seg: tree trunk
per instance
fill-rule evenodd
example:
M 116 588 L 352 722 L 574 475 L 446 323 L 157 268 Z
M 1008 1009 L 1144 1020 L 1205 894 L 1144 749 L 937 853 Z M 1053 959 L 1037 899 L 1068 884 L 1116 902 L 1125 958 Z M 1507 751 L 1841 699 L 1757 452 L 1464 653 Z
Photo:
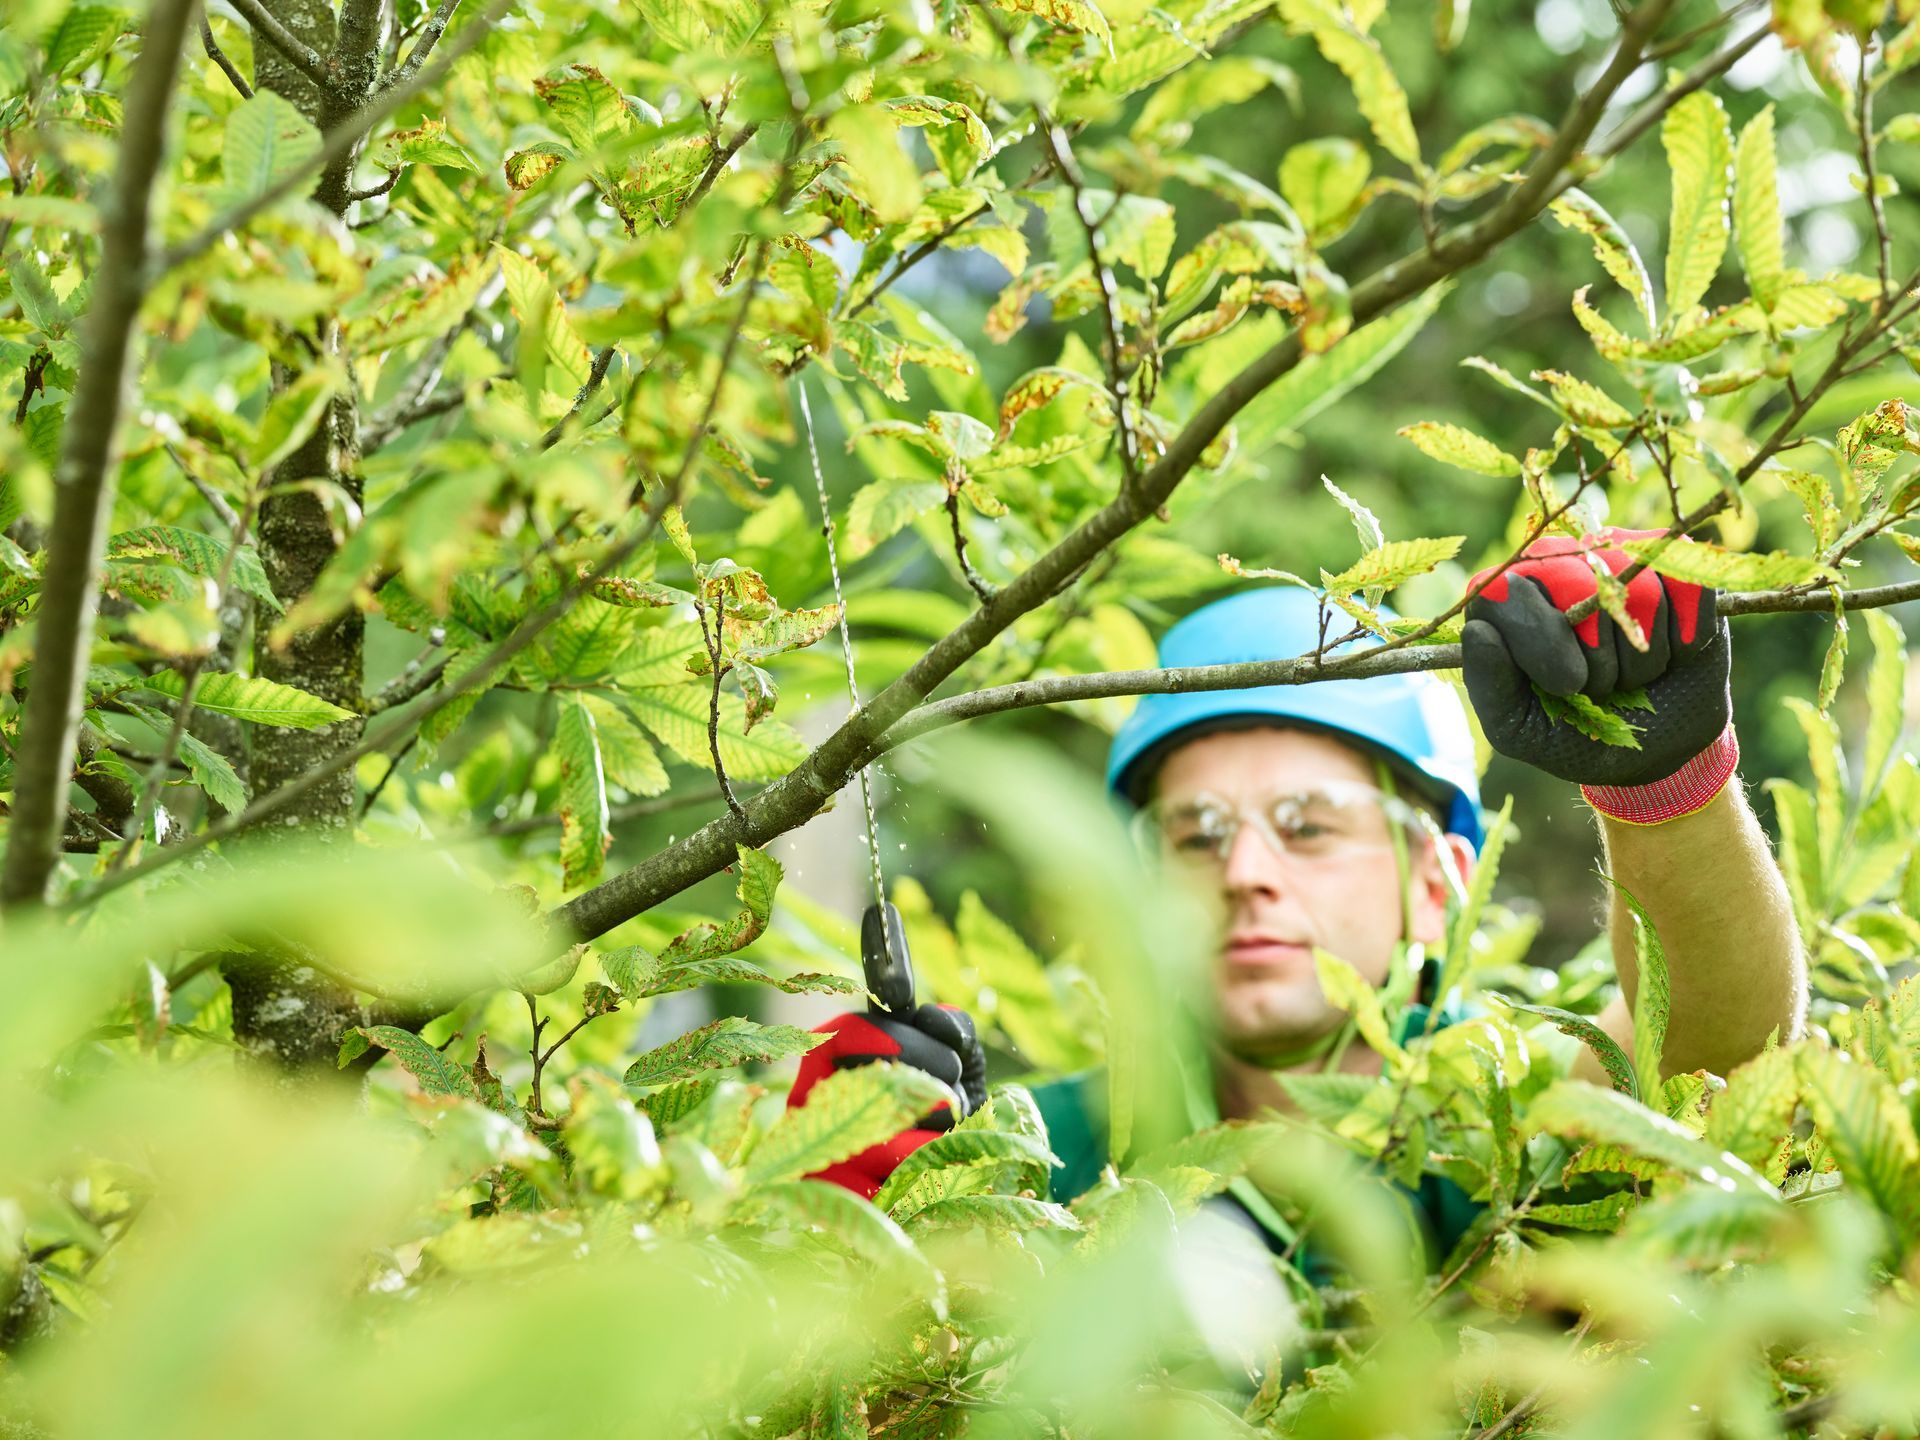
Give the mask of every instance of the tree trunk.
M 314 488 L 280 489 L 259 507 L 258 544 L 269 581 L 281 603 L 290 608 L 310 591 L 337 548 L 319 491 L 336 490 L 360 504 L 363 493 L 356 446 L 357 405 L 351 390 L 338 396 L 309 439 L 275 469 L 274 482 L 318 481 Z M 260 1059 L 290 1070 L 333 1066 L 342 1032 L 363 1018 L 349 993 L 304 965 L 235 955 L 222 966 L 232 992 L 235 1038 Z M 327 0 L 270 0 L 269 8 L 296 38 L 334 60 L 335 84 L 324 91 L 259 37 L 254 43 L 258 85 L 286 98 L 323 132 L 337 125 L 371 93 L 385 21 L 384 0 L 347 0 L 337 20 Z M 298 635 L 282 648 L 272 644 L 270 625 L 256 628 L 254 666 L 256 675 L 293 686 L 357 713 L 363 708 L 364 621 L 356 610 L 336 622 Z M 248 773 L 253 794 L 269 792 L 359 742 L 363 724 L 356 719 L 311 731 L 272 728 L 256 731 Z M 354 827 L 358 792 L 349 767 L 283 809 L 270 823 L 303 839 L 345 839 Z M 350 207 L 352 155 L 322 172 L 313 198 L 343 218 Z M 312 338 L 323 355 L 341 356 L 341 328 L 336 317 L 325 318 Z M 273 378 L 276 391 L 297 377 L 276 365 Z

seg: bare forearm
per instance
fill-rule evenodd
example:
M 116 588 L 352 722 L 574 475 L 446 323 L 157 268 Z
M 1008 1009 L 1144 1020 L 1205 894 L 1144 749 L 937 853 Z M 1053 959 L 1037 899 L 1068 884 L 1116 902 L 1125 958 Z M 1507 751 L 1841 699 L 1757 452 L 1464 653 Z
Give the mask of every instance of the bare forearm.
M 1776 1029 L 1782 1041 L 1798 1033 L 1806 1006 L 1804 961 L 1788 894 L 1766 838 L 1736 779 L 1707 806 L 1691 815 L 1658 825 L 1634 826 L 1603 817 L 1601 824 L 1610 875 L 1648 912 L 1666 955 L 1672 1004 L 1662 1067 L 1666 1075 L 1704 1068 L 1721 1075 L 1758 1052 Z M 1633 918 L 1618 896 L 1611 907 L 1611 938 L 1624 993 L 1629 1005 L 1637 993 Z

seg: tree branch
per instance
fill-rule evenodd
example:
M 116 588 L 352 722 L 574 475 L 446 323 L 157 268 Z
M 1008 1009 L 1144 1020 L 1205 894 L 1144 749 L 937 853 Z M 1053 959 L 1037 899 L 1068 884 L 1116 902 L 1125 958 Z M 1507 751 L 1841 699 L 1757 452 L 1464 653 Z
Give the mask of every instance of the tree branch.
M 98 577 L 116 489 L 112 461 L 135 345 L 135 333 L 143 296 L 154 184 L 164 165 L 168 110 L 197 0 L 155 0 L 148 12 L 143 48 L 129 81 L 116 170 L 102 208 L 101 261 L 85 326 L 81 365 L 62 435 L 44 582 L 36 614 L 34 678 L 25 706 L 9 838 L 0 885 L 0 903 L 43 903 L 60 853 L 67 797 L 98 601 Z
M 155 278 L 203 253 L 226 235 L 306 186 L 314 176 L 351 154 L 370 130 L 422 92 L 437 84 L 460 58 L 473 49 L 520 0 L 496 0 L 428 69 L 410 76 L 406 81 L 382 85 L 373 96 L 337 125 L 326 131 L 319 150 L 260 194 L 220 214 L 203 229 L 161 253 L 155 264 Z
M 921 706 L 889 730 L 864 761 L 947 725 L 1013 710 L 1119 696 L 1194 693 L 1460 668 L 1462 652 L 1456 643 L 1390 649 L 1384 645 L 1317 662 L 1310 654 L 1291 659 L 1196 667 L 1178 667 L 1047 677 L 977 691 Z M 1829 613 L 1834 605 L 1831 592 L 1733 592 L 1718 596 L 1717 613 L 1729 617 L 1785 613 Z M 1845 592 L 1841 604 L 1849 611 L 1881 608 L 1920 599 L 1920 580 Z
M 1088 565 L 1162 505 L 1234 416 L 1304 358 L 1297 335 L 1290 335 L 1248 364 L 1202 405 L 1149 470 L 986 601 L 889 686 L 856 711 L 799 765 L 746 804 L 746 819 L 725 814 L 684 840 L 573 898 L 551 914 L 556 926 L 575 937 L 595 937 L 731 864 L 738 844 L 759 845 L 802 822 L 849 781 L 875 743 L 966 662 L 1023 615 L 1045 603 Z M 1573 181 L 1564 171 L 1598 123 L 1612 94 L 1639 66 L 1639 57 L 1674 0 L 1647 0 L 1630 16 L 1613 60 L 1571 109 L 1554 141 L 1533 163 L 1518 186 L 1488 216 L 1450 231 L 1440 241 L 1387 266 L 1352 291 L 1354 329 L 1479 261 L 1533 220 L 1551 197 Z
M 217 42 L 207 18 L 203 13 L 199 21 L 199 28 L 205 52 L 227 76 L 243 99 L 251 99 L 254 92 L 247 81 Z
M 1877 243 L 1876 252 L 1882 307 L 1890 302 L 1892 295 L 1892 243 L 1882 199 L 1879 193 L 1875 159 L 1875 141 L 1872 128 L 1872 88 L 1869 83 L 1869 53 L 1871 36 L 1860 43 L 1858 61 L 1856 121 L 1866 197 Z
M 300 41 L 268 10 L 261 0 L 227 0 L 248 23 L 256 40 L 264 39 L 283 55 L 293 66 L 323 91 L 329 91 L 337 87 L 338 79 L 325 57 L 312 47 Z
M 461 0 L 440 0 L 414 47 L 405 60 L 389 75 L 380 81 L 378 89 L 382 91 L 405 85 L 412 79 L 443 36 Z M 491 11 L 481 23 L 486 26 L 499 17 Z
M 545 433 L 541 442 L 541 449 L 550 449 L 564 437 L 568 428 L 581 415 L 587 402 L 603 384 L 617 352 L 617 347 L 609 345 L 596 352 L 593 357 L 589 377 L 579 390 L 567 414 Z

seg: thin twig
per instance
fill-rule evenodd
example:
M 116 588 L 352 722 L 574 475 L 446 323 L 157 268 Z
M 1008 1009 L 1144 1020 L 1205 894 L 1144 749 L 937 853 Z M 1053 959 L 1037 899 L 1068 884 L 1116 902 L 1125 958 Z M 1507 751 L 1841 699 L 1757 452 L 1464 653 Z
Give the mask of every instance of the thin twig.
M 1877 241 L 1877 260 L 1881 294 L 1877 309 L 1884 308 L 1892 297 L 1892 242 L 1878 185 L 1875 161 L 1875 143 L 1872 127 L 1872 87 L 1868 84 L 1870 36 L 1859 44 L 1856 117 L 1866 196 Z
M 417 732 L 394 754 L 381 778 L 370 788 L 361 805 L 360 816 L 363 821 L 370 812 L 380 795 L 394 776 L 401 764 L 418 743 L 420 737 Z
M 339 79 L 319 51 L 301 41 L 278 20 L 260 0 L 227 0 L 246 19 L 256 39 L 264 38 L 297 69 L 323 91 L 333 90 Z
M 726 668 L 723 659 L 723 628 L 725 605 L 724 589 L 713 590 L 713 624 L 711 637 L 707 627 L 708 606 L 696 598 L 695 608 L 712 671 L 712 679 L 708 723 L 708 735 L 712 767 L 717 783 L 729 810 L 737 816 L 744 816 L 744 811 L 733 791 L 724 766 L 719 743 L 719 725 L 721 684 Z
M 406 85 L 418 72 L 421 66 L 443 36 L 461 0 L 441 0 L 422 31 L 421 36 L 408 56 L 394 71 L 379 82 L 376 90 L 383 91 Z M 489 20 L 497 17 L 489 12 Z
M 566 435 L 569 427 L 581 414 L 587 402 L 603 383 L 617 352 L 617 347 L 609 345 L 594 353 L 588 378 L 579 390 L 567 414 L 545 433 L 541 442 L 541 449 L 550 449 Z
M 541 1078 L 544 1065 L 540 1051 L 539 1043 L 542 1032 L 548 1022 L 545 1017 L 540 1016 L 534 994 L 523 992 L 530 1016 L 532 1035 L 529 1049 L 532 1063 L 532 1073 L 529 1111 L 536 1116 L 544 1116 Z
M 759 130 L 759 121 L 745 123 L 729 141 L 715 147 L 705 168 L 695 186 L 681 206 L 682 211 L 698 204 L 736 154 Z
M 968 554 L 967 541 L 963 530 L 958 489 L 950 486 L 946 498 L 946 506 L 950 519 L 956 559 L 966 582 L 984 604 L 993 598 L 994 587 L 976 572 Z
M 245 78 L 217 42 L 207 18 L 203 13 L 199 21 L 199 27 L 205 52 L 227 76 L 243 99 L 251 99 L 254 92 Z
M 168 441 L 164 447 L 168 455 L 220 521 L 231 532 L 238 532 L 241 527 L 240 517 L 227 499 L 205 481 L 190 467 L 174 445 Z
M 347 196 L 349 203 L 364 201 L 388 194 L 394 189 L 402 173 L 402 169 L 396 166 L 387 170 L 385 181 L 373 186 L 350 190 Z
M 367 708 L 368 715 L 375 715 L 405 703 L 430 689 L 438 681 L 450 662 L 450 655 L 429 663 L 429 657 L 438 646 L 431 647 L 413 660 L 395 677 L 370 699 Z

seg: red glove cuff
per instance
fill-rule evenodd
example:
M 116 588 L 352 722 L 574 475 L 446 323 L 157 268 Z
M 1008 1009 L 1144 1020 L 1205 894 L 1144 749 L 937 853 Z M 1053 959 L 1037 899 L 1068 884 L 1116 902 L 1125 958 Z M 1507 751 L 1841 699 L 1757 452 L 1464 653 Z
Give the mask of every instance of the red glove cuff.
M 1633 825 L 1654 825 L 1689 815 L 1703 809 L 1723 790 L 1737 767 L 1740 748 L 1731 722 L 1716 741 L 1664 779 L 1636 786 L 1581 785 L 1581 791 L 1589 806 L 1612 819 Z

